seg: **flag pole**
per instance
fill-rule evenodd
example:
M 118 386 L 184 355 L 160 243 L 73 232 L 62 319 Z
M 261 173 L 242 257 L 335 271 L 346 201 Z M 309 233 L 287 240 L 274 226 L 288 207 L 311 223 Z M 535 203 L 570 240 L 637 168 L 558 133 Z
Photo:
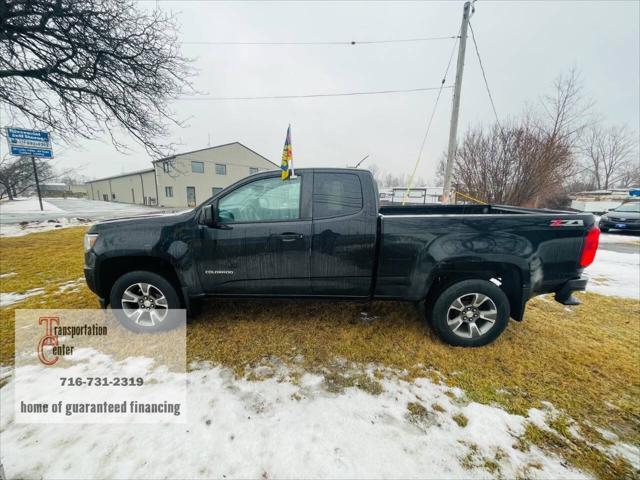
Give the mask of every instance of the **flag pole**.
M 294 169 L 293 164 L 293 154 L 291 154 L 290 163 L 290 170 L 291 170 L 290 174 L 290 178 L 292 179 L 296 178 Z M 290 133 L 291 124 L 290 123 L 288 128 Z M 292 151 L 292 141 L 290 147 Z M 291 136 L 290 139 L 291 141 Z

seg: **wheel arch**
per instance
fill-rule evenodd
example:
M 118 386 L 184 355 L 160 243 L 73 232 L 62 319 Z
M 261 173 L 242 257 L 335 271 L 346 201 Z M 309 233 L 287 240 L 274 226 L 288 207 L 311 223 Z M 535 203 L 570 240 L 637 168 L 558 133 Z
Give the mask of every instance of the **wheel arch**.
M 519 321 L 523 319 L 525 305 L 527 298 L 523 281 L 524 276 L 521 268 L 514 264 L 499 262 L 456 262 L 442 265 L 435 269 L 429 279 L 427 286 L 427 292 L 424 300 L 428 312 L 439 294 L 450 286 L 461 281 L 473 279 L 481 279 L 493 282 L 503 290 L 509 300 L 511 314 L 511 318 Z
M 160 275 L 170 282 L 175 289 L 183 306 L 185 305 L 185 300 L 181 283 L 174 267 L 167 261 L 161 258 L 148 256 L 126 256 L 122 257 L 111 257 L 100 262 L 98 282 L 98 288 L 100 296 L 105 299 L 108 305 L 111 289 L 118 278 L 124 274 L 134 271 L 148 271 Z

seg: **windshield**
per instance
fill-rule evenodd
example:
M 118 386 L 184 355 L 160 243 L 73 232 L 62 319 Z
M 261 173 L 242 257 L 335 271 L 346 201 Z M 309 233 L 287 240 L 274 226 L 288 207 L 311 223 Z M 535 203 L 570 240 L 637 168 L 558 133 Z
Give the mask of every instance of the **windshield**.
M 616 208 L 615 209 L 616 212 L 627 212 L 640 213 L 640 202 L 633 202 L 635 203 L 630 203 L 624 204 Z

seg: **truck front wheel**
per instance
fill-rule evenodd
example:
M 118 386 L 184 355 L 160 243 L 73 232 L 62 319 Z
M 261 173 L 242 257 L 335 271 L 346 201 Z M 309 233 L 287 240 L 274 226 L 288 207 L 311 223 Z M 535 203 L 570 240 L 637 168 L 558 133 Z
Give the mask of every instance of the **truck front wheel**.
M 179 297 L 173 285 L 163 277 L 155 273 L 147 271 L 134 271 L 125 274 L 118 278 L 111 289 L 110 296 L 110 302 L 116 318 L 128 329 L 138 332 L 151 332 L 171 329 L 176 326 L 179 317 L 170 311 L 181 308 Z
M 495 340 L 507 326 L 510 316 L 510 307 L 508 298 L 502 290 L 490 281 L 476 279 L 460 281 L 443 290 L 434 303 L 431 315 L 431 324 L 434 330 L 442 340 L 451 345 L 471 347 L 483 346 Z

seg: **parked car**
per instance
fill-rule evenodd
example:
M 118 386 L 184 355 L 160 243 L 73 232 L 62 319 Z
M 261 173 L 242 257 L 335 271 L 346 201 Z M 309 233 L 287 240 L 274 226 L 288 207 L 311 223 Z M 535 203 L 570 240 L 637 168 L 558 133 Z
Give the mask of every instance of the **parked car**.
M 615 208 L 611 209 L 605 214 L 601 216 L 599 223 L 600 230 L 606 232 L 612 229 L 635 231 L 640 231 L 640 201 L 630 201 L 622 204 Z
M 577 304 L 572 292 L 585 289 L 587 280 L 580 274 L 593 261 L 600 235 L 593 215 L 489 205 L 424 205 L 379 207 L 377 188 L 370 172 L 356 169 L 300 169 L 293 180 L 281 181 L 278 172 L 258 173 L 233 184 L 194 209 L 180 214 L 151 216 L 105 221 L 92 226 L 85 238 L 85 278 L 90 289 L 97 294 L 103 308 L 110 304 L 125 326 L 142 332 L 171 327 L 163 322 L 170 308 L 192 308 L 193 302 L 205 296 L 232 297 L 305 297 L 363 301 L 374 300 L 402 300 L 416 303 L 438 335 L 451 345 L 480 346 L 495 340 L 506 327 L 510 319 L 523 320 L 526 302 L 535 295 L 552 292 L 561 304 Z

